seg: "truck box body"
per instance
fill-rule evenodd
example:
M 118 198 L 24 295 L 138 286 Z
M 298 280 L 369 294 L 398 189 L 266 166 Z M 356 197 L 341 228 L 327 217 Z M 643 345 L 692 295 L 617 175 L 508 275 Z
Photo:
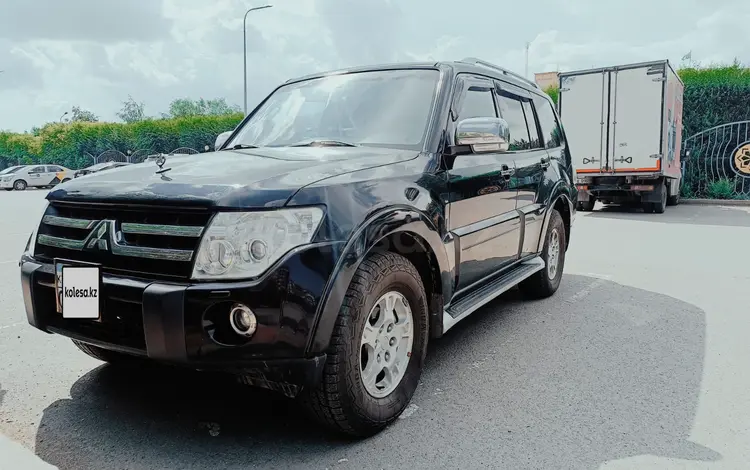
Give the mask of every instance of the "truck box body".
M 659 178 L 667 187 L 670 197 L 678 193 L 681 174 L 680 147 L 682 132 L 683 84 L 667 60 L 560 73 L 559 113 L 573 155 L 577 176 L 589 182 L 598 180 L 636 182 L 640 180 Z M 613 176 L 629 177 L 613 179 Z

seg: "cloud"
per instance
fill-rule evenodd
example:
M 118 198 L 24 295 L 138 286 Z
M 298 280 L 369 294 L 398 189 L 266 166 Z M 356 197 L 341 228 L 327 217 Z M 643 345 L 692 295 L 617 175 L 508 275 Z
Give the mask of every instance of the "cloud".
M 344 0 L 266 0 L 274 7 L 250 13 L 247 20 L 248 102 L 250 109 L 283 80 L 328 69 L 378 62 L 457 59 L 474 55 L 523 73 L 525 62 L 525 43 L 530 40 L 529 73 L 668 58 L 676 62 L 691 49 L 695 60 L 706 62 L 730 61 L 735 57 L 750 63 L 750 44 L 744 37 L 744 26 L 750 23 L 750 2 L 731 0 L 710 4 L 697 0 L 653 2 L 642 0 L 614 4 L 592 0 L 540 0 L 514 5 L 512 9 L 488 0 L 463 0 L 457 8 L 436 8 L 433 1 L 360 0 L 351 3 Z M 225 97 L 231 104 L 243 104 L 242 18 L 247 8 L 264 4 L 242 0 L 131 0 L 118 2 L 94 0 L 6 0 L 0 20 L 0 83 L 0 128 L 22 131 L 55 120 L 74 105 L 89 109 L 104 119 L 112 119 L 128 95 L 146 103 L 146 114 L 159 115 L 175 97 Z
M 164 37 L 169 34 L 170 24 L 161 13 L 161 2 L 154 0 L 138 0 L 116 1 L 88 0 L 5 0 L 3 4 L 0 19 L 0 37 L 18 41 L 40 39 L 94 41 L 100 43 L 109 43 L 123 40 L 145 42 Z

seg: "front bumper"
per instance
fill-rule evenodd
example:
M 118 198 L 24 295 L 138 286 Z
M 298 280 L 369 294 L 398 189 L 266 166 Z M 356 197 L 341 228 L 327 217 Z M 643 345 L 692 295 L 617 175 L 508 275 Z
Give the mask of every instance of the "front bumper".
M 28 323 L 40 330 L 64 336 L 107 349 L 173 364 L 180 364 L 196 369 L 221 370 L 241 375 L 244 381 L 293 395 L 300 386 L 313 385 L 320 379 L 326 355 L 309 356 L 305 352 L 317 308 L 327 281 L 334 269 L 336 246 L 328 245 L 298 252 L 284 260 L 271 273 L 256 281 L 211 283 L 180 283 L 149 280 L 103 272 L 102 283 L 103 308 L 100 320 L 65 319 L 56 310 L 53 265 L 24 255 L 20 263 L 23 296 Z M 228 318 L 229 307 L 237 302 L 248 305 L 256 315 L 258 324 L 256 332 L 248 341 L 236 335 L 222 323 Z
M 14 187 L 13 186 L 13 181 L 11 180 L 9 181 L 0 181 L 0 189 L 5 189 Z

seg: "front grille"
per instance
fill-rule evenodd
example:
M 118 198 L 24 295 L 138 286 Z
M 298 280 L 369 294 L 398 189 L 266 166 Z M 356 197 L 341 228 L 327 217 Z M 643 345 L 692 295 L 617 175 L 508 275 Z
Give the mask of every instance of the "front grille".
M 176 278 L 185 279 L 190 276 L 194 257 L 201 236 L 211 217 L 209 211 L 187 209 L 130 207 L 80 204 L 72 205 L 53 203 L 45 213 L 38 231 L 36 255 L 40 260 L 52 262 L 55 258 L 101 264 L 103 272 L 135 274 L 145 278 Z

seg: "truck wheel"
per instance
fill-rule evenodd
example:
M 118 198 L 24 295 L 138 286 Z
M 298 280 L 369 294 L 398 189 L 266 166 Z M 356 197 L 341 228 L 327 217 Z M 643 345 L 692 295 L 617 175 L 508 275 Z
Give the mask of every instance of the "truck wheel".
M 106 349 L 99 347 L 75 340 L 71 341 L 82 351 L 91 357 L 98 360 L 112 364 L 133 364 L 142 360 L 138 357 Z
M 596 200 L 592 197 L 589 197 L 591 198 L 587 201 L 578 202 L 577 207 L 578 211 L 593 211 L 595 204 Z
M 667 203 L 667 205 L 672 206 L 676 206 L 678 205 L 680 201 L 680 197 L 679 192 L 678 194 L 673 196 L 669 196 Z
M 26 189 L 27 187 L 27 183 L 23 180 L 18 180 L 14 182 L 13 189 L 15 190 L 22 191 Z
M 552 209 L 544 246 L 541 255 L 546 267 L 520 283 L 518 287 L 524 296 L 531 299 L 539 299 L 549 297 L 556 292 L 560 284 L 564 268 L 566 249 L 566 234 L 563 220 L 558 210 Z
M 656 203 L 652 203 L 653 207 L 653 211 L 660 214 L 665 212 L 667 206 L 668 200 L 668 186 L 665 184 L 662 189 L 662 193 L 661 196 L 660 201 Z
M 303 392 L 301 398 L 304 405 L 316 420 L 330 429 L 354 436 L 364 437 L 377 433 L 397 418 L 408 405 L 417 387 L 424 363 L 428 339 L 428 311 L 425 291 L 419 272 L 406 258 L 394 253 L 373 253 L 364 260 L 358 269 L 347 292 L 334 328 L 321 382 L 317 387 Z

